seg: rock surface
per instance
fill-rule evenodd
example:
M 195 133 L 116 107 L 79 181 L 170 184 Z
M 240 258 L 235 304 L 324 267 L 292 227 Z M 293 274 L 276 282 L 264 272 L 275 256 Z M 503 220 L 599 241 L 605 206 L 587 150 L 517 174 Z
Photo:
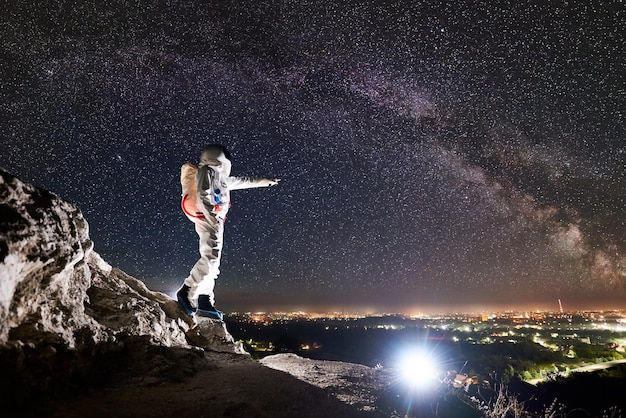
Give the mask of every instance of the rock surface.
M 89 237 L 88 225 L 79 209 L 51 193 L 26 184 L 4 172 L 0 178 L 0 228 L 3 232 L 0 241 L 0 328 L 0 345 L 26 345 L 59 344 L 75 350 L 87 345 L 114 343 L 121 335 L 146 336 L 152 343 L 168 346 L 187 346 L 185 334 L 193 324 L 177 309 L 177 304 L 166 295 L 148 290 L 143 283 L 110 266 L 93 249 L 93 244 Z
M 302 378 L 313 366 L 302 358 L 278 356 L 265 361 L 271 368 L 252 359 L 228 332 L 223 322 L 206 319 L 194 320 L 186 315 L 175 301 L 164 294 L 151 291 L 141 282 L 106 263 L 93 249 L 87 223 L 77 207 L 53 194 L 26 184 L 0 169 L 0 371 L 0 393 L 6 410 L 20 412 L 20 416 L 90 417 L 167 417 L 172 416 L 223 417 L 383 417 L 373 406 L 374 392 L 380 387 L 373 371 L 363 366 L 324 362 L 314 372 L 318 383 Z
M 342 401 L 365 411 L 375 411 L 378 400 L 387 387 L 390 377 L 386 371 L 362 365 L 332 361 L 313 360 L 300 357 L 294 354 L 278 354 L 264 358 L 260 362 L 265 366 L 288 373 L 299 379 L 312 385 L 326 390 L 333 394 Z

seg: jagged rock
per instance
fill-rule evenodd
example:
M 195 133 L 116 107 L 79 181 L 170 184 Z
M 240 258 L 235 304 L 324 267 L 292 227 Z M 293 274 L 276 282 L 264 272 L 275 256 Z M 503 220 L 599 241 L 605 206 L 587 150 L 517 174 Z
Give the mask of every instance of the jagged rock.
M 187 345 L 185 333 L 192 325 L 185 320 L 186 315 L 177 309 L 172 309 L 172 305 L 178 306 L 178 303 L 164 294 L 150 291 L 143 283 L 129 276 L 119 269 L 111 269 L 106 275 L 96 274 L 92 279 L 91 285 L 87 290 L 88 300 L 86 304 L 86 312 L 100 324 L 117 334 L 122 333 L 132 335 L 147 335 L 152 339 L 152 343 L 168 346 L 177 345 Z
M 80 210 L 74 205 L 49 192 L 24 183 L 0 169 L 0 328 L 0 347 L 4 360 L 11 359 L 7 364 L 14 364 L 16 374 L 34 368 L 47 379 L 54 380 L 78 370 L 82 373 L 104 358 L 111 359 L 123 351 L 128 358 L 129 345 L 136 351 L 150 351 L 150 346 L 177 347 L 189 350 L 195 345 L 205 350 L 243 354 L 243 347 L 235 342 L 222 322 L 198 324 L 182 311 L 178 303 L 165 294 L 151 291 L 140 281 L 106 263 L 93 249 L 93 244 L 89 238 L 89 227 Z
M 327 392 L 295 380 L 290 376 L 263 366 L 252 359 L 228 332 L 223 322 L 204 318 L 193 319 L 184 313 L 178 302 L 161 293 L 150 291 L 144 284 L 105 262 L 93 249 L 89 236 L 88 225 L 78 207 L 44 190 L 31 186 L 0 170 L 0 371 L 0 391 L 5 411 L 19 411 L 20 416 L 122 416 L 293 417 L 341 416 L 346 417 L 379 416 L 364 413 L 365 403 L 358 408 L 340 402 Z
M 244 349 L 241 343 L 235 342 L 233 338 L 227 330 L 225 324 L 220 321 L 207 318 L 198 318 L 197 326 L 189 329 L 186 333 L 187 338 L 192 344 L 196 346 L 210 349 L 214 351 L 242 354 L 248 354 Z
M 94 251 L 87 223 L 79 209 L 74 205 L 49 192 L 24 183 L 7 173 L 0 170 L 0 304 L 0 347 L 62 347 L 84 353 L 95 347 L 110 349 L 111 345 L 121 344 L 130 337 L 139 337 L 148 344 L 189 348 L 189 344 L 221 352 L 244 353 L 240 345 L 236 344 L 222 323 L 197 325 L 195 321 L 183 312 L 178 303 L 162 293 L 150 291 L 142 282 L 109 265 Z
M 100 258 L 92 252 L 93 244 L 89 239 L 87 223 L 76 206 L 60 199 L 51 193 L 24 183 L 3 171 L 0 180 L 0 261 L 0 346 L 12 341 L 20 341 L 26 344 L 53 343 L 63 343 L 73 348 L 78 342 L 95 343 L 107 341 L 110 336 L 98 322 L 86 314 L 84 304 L 87 300 L 86 292 L 92 281 L 92 271 L 101 271 L 104 264 Z M 81 341 L 86 338 L 92 341 Z

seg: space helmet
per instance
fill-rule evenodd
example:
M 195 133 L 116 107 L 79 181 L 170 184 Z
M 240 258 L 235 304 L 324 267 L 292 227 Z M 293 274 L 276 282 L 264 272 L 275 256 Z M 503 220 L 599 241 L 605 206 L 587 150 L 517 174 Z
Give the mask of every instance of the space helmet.
M 199 168 L 200 167 L 207 165 L 213 168 L 223 176 L 229 176 L 231 171 L 231 156 L 228 150 L 223 146 L 219 144 L 210 144 L 203 148 L 200 158 Z

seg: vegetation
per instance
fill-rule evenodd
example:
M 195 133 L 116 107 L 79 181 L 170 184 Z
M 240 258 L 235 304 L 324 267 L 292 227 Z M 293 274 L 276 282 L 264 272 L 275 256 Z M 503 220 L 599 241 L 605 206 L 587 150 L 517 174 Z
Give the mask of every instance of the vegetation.
M 512 394 L 508 389 L 506 385 L 500 385 L 498 390 L 494 397 L 487 402 L 474 398 L 471 399 L 476 410 L 480 411 L 482 416 L 486 418 L 563 418 L 586 417 L 592 416 L 600 418 L 620 418 L 621 414 L 620 409 L 615 406 L 602 410 L 600 415 L 590 415 L 590 411 L 580 408 L 568 409 L 566 405 L 560 402 L 555 398 L 546 406 L 544 405 L 539 411 L 533 411 L 529 409 L 526 402 L 520 400 L 516 394 Z
M 438 354 L 443 370 L 462 372 L 474 379 L 483 390 L 471 396 L 462 389 L 456 391 L 461 400 L 478 410 L 484 417 L 557 418 L 572 418 L 576 416 L 588 416 L 607 418 L 619 417 L 626 406 L 622 396 L 626 391 L 626 366 L 617 367 L 594 373 L 576 373 L 566 378 L 559 372 L 566 372 L 582 365 L 620 359 L 624 357 L 611 342 L 621 337 L 608 330 L 590 330 L 582 339 L 569 331 L 558 333 L 548 331 L 510 332 L 511 326 L 494 327 L 432 328 L 420 326 L 407 326 L 406 321 L 395 318 L 371 319 L 355 320 L 309 320 L 305 319 L 268 323 L 234 323 L 227 326 L 234 336 L 244 341 L 247 349 L 258 356 L 283 352 L 293 352 L 309 358 L 346 361 L 375 366 L 393 367 L 393 361 L 399 347 L 418 344 Z M 542 377 L 548 381 L 535 387 L 523 381 Z

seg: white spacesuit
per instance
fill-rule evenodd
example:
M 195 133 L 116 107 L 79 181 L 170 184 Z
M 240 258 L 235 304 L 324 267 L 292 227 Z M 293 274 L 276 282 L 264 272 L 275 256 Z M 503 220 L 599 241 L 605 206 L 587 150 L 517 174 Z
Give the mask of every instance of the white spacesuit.
M 219 273 L 220 262 L 223 243 L 224 224 L 230 205 L 230 190 L 276 185 L 280 179 L 274 179 L 247 177 L 230 177 L 231 159 L 226 147 L 215 144 L 203 148 L 197 169 L 191 162 L 181 166 L 182 210 L 195 225 L 195 229 L 199 236 L 199 244 L 200 258 L 193 267 L 177 294 L 178 300 L 189 315 L 199 315 L 222 319 L 222 314 L 214 308 L 214 284 Z

